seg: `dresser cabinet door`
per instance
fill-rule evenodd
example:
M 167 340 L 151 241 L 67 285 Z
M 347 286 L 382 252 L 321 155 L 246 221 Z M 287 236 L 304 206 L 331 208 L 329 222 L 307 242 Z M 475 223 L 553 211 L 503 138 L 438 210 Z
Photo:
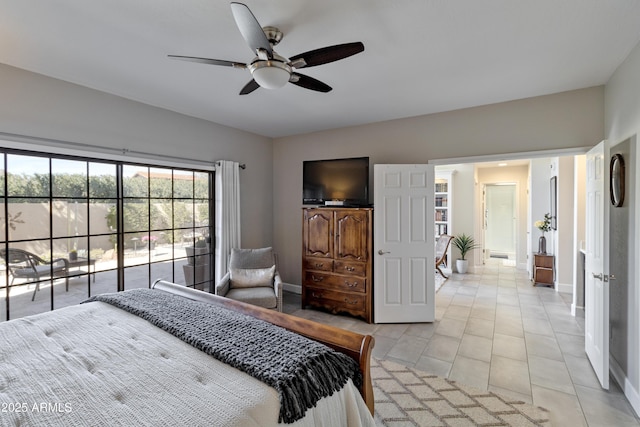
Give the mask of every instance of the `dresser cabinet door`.
M 336 215 L 335 222 L 336 231 L 335 244 L 335 260 L 344 260 L 367 261 L 369 257 L 368 250 L 369 226 L 368 215 L 367 211 L 350 210 L 337 210 L 335 214 Z
M 315 257 L 334 258 L 334 232 L 333 211 L 320 209 L 304 209 L 303 234 L 305 257 Z

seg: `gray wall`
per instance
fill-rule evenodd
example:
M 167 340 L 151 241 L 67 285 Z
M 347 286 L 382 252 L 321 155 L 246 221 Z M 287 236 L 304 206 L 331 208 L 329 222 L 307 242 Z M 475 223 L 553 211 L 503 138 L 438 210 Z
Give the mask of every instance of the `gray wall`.
M 627 274 L 626 303 L 627 309 L 626 336 L 619 336 L 622 341 L 626 340 L 626 348 L 622 348 L 618 342 L 613 342 L 611 349 L 614 362 L 627 364 L 614 366 L 614 374 L 625 390 L 625 394 L 636 411 L 640 414 L 640 262 L 640 227 L 638 227 L 638 218 L 640 210 L 640 174 L 632 173 L 630 169 L 638 164 L 640 153 L 637 148 L 637 136 L 640 131 L 640 71 L 640 44 L 638 44 L 615 72 L 606 86 L 605 95 L 605 136 L 612 146 L 612 151 L 618 150 L 617 145 L 629 142 L 628 192 L 627 206 L 629 210 L 627 224 L 627 231 L 630 241 L 627 247 L 628 267 L 625 272 L 610 270 L 617 276 Z M 614 336 L 625 333 L 622 325 L 615 325 Z M 618 208 L 611 208 L 610 212 L 612 216 L 618 217 Z M 611 288 L 620 286 L 617 280 L 611 284 Z M 621 297 L 614 290 L 616 301 Z M 623 218 L 616 218 L 616 222 L 626 220 Z M 618 245 L 617 241 L 611 242 L 613 246 Z
M 101 147 L 124 149 L 213 162 L 220 159 L 235 160 L 246 164 L 247 168 L 241 172 L 241 196 L 243 246 L 256 247 L 271 244 L 273 212 L 272 196 L 272 148 L 271 139 L 151 106 L 37 74 L 0 64 L 0 132 L 93 145 L 98 153 Z
M 593 146 L 603 139 L 604 87 L 595 87 L 551 95 L 455 111 L 282 138 L 274 140 L 274 203 L 277 212 L 274 216 L 274 245 L 279 255 L 280 271 L 285 282 L 299 284 L 301 272 L 301 225 L 302 161 L 310 159 L 369 156 L 372 163 L 425 163 L 432 159 L 437 159 L 576 147 Z
M 628 227 L 631 217 L 633 198 L 629 198 L 629 182 L 635 178 L 635 162 L 630 155 L 630 140 L 626 141 L 612 148 L 611 154 L 621 154 L 624 158 L 626 170 L 625 181 L 626 194 L 623 206 L 610 208 L 610 273 L 616 275 L 616 280 L 610 282 L 610 353 L 624 371 L 628 371 L 628 361 L 629 307 L 628 303 L 630 295 L 629 270 L 630 261 L 629 254 L 633 252 L 633 241 L 628 234 Z

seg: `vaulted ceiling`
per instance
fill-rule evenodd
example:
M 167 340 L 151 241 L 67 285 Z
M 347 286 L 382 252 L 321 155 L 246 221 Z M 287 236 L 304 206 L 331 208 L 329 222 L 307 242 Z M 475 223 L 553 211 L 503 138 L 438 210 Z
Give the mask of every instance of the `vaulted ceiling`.
M 330 85 L 333 89 L 329 94 L 310 91 L 291 84 L 276 90 L 259 89 L 245 97 L 237 94 L 252 77 L 247 70 L 170 60 L 168 54 L 213 58 L 249 63 L 254 56 L 237 27 L 227 0 L 66 0 L 48 1 L 0 0 L 0 62 L 166 109 L 267 136 L 277 137 L 433 113 L 605 84 L 614 71 L 640 39 L 640 3 L 636 0 L 335 0 L 245 0 L 261 26 L 276 26 L 285 33 L 276 51 L 285 58 L 320 47 L 355 41 L 364 42 L 364 52 L 339 61 L 298 71 Z

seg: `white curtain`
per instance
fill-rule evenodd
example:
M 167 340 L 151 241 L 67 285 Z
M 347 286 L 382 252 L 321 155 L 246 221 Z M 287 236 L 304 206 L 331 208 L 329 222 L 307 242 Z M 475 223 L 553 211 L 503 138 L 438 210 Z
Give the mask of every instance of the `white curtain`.
M 216 270 L 216 283 L 225 275 L 228 270 L 228 266 L 230 254 L 232 248 L 240 248 L 241 240 L 240 195 L 240 165 L 236 162 L 223 160 L 218 162 L 216 169 L 216 242 L 215 248 Z

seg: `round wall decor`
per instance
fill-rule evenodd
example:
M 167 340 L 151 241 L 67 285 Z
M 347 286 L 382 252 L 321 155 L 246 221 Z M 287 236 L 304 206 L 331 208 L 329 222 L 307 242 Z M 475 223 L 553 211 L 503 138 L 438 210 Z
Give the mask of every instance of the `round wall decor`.
M 625 185 L 625 169 L 624 160 L 621 154 L 616 154 L 611 157 L 610 166 L 610 196 L 612 205 L 616 207 L 622 206 L 624 201 Z

